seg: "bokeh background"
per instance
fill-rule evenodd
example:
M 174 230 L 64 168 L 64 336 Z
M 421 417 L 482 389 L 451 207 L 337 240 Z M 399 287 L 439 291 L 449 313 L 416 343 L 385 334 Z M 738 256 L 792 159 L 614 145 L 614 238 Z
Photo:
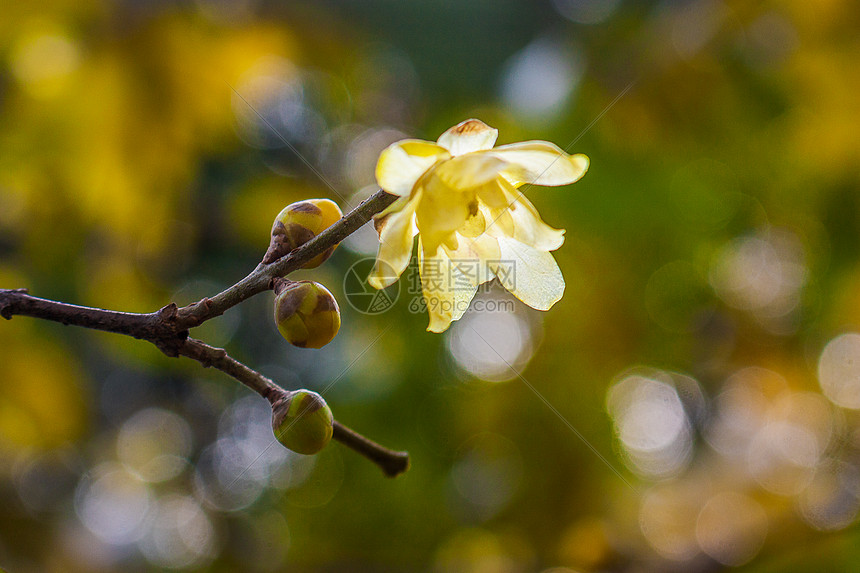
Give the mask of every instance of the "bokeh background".
M 327 285 L 341 302 L 344 326 L 334 342 L 320 351 L 292 349 L 271 322 L 271 295 L 263 294 L 194 332 L 290 388 L 324 389 L 337 419 L 390 446 L 412 452 L 413 469 L 395 481 L 336 443 L 315 457 L 294 456 L 273 444 L 267 403 L 230 379 L 131 339 L 18 317 L 0 326 L 0 566 L 14 572 L 193 570 L 230 571 L 392 571 L 581 573 L 595 571 L 847 571 L 860 567 L 860 194 L 860 125 L 858 121 L 860 14 L 851 0 L 758 2 L 605 0 L 341 1 L 289 2 L 48 0 L 35 3 L 1 0 L 0 19 L 0 287 L 28 287 L 38 296 L 127 311 L 151 311 L 170 301 L 186 304 L 234 283 L 256 264 L 266 247 L 272 218 L 288 202 L 326 196 L 347 208 L 374 190 L 373 166 L 381 148 L 405 136 L 432 139 L 460 120 L 475 116 L 500 129 L 500 143 L 543 138 L 591 156 L 591 171 L 575 186 L 527 190 L 549 224 L 567 229 L 567 241 L 556 254 L 567 281 L 566 297 L 548 313 L 533 312 L 494 287 L 480 295 L 488 311 L 470 313 L 443 335 L 428 334 L 407 282 L 388 312 L 364 315 L 345 303 L 343 285 L 349 268 L 375 252 L 375 235 L 367 228 L 344 243 L 326 265 L 303 274 Z

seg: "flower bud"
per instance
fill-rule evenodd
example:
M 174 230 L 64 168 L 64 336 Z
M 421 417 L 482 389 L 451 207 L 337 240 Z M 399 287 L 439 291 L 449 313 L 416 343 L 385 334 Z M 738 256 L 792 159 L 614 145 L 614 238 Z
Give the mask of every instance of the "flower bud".
M 274 318 L 280 332 L 286 340 L 295 346 L 306 348 L 320 348 L 330 342 L 338 332 L 341 322 L 338 305 L 333 295 L 321 284 L 310 281 L 302 281 L 294 282 L 283 280 L 275 285 L 275 295 Z
M 278 441 L 288 449 L 301 454 L 310 455 L 318 453 L 329 443 L 333 434 L 333 418 L 331 410 L 323 398 L 316 392 L 305 390 L 300 390 L 293 392 L 287 393 L 272 404 L 273 414 L 272 423 L 274 434 Z
M 281 257 L 307 242 L 340 219 L 343 215 L 337 204 L 327 199 L 309 199 L 290 204 L 279 213 L 274 222 L 271 233 L 272 237 L 269 248 L 262 262 L 268 264 Z M 335 244 L 319 255 L 307 262 L 302 268 L 315 268 L 329 258 L 338 244 Z

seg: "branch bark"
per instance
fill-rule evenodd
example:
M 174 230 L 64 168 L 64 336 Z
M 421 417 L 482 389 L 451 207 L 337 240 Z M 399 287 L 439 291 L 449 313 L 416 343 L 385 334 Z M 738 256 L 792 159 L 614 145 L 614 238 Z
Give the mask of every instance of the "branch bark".
M 0 289 L 0 316 L 9 320 L 16 315 L 28 316 L 60 323 L 121 334 L 151 342 L 170 357 L 186 356 L 195 360 L 205 367 L 213 367 L 227 374 L 269 400 L 274 393 L 285 392 L 275 382 L 228 355 L 226 350 L 210 346 L 201 341 L 188 337 L 188 329 L 215 317 L 252 296 L 270 289 L 275 278 L 284 276 L 344 239 L 396 200 L 396 196 L 378 191 L 333 225 L 305 244 L 270 264 L 260 264 L 247 276 L 221 293 L 181 308 L 172 303 L 153 313 L 129 313 L 75 305 L 31 296 L 26 289 Z M 335 421 L 334 438 L 378 465 L 387 476 L 394 477 L 409 468 L 409 453 L 390 450 Z
M 149 340 L 163 334 L 162 311 L 146 314 L 121 312 L 81 306 L 44 299 L 28 295 L 28 289 L 0 289 L 0 316 L 9 320 L 14 315 L 24 315 L 87 328 L 112 332 Z

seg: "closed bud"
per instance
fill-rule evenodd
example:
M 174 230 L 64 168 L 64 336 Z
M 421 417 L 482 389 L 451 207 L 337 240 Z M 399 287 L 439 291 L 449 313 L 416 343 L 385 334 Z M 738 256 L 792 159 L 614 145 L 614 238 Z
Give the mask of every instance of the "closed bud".
M 274 319 L 282 336 L 293 345 L 304 348 L 320 348 L 330 342 L 336 335 L 341 325 L 340 312 L 334 296 L 321 284 L 310 281 L 293 282 L 282 279 L 275 284 L 275 292 Z
M 272 404 L 273 414 L 272 424 L 275 437 L 284 447 L 301 454 L 310 455 L 318 453 L 329 443 L 333 434 L 333 418 L 331 410 L 323 398 L 316 392 L 305 390 L 299 390 L 294 392 L 286 393 Z
M 336 203 L 327 199 L 309 199 L 290 204 L 281 211 L 276 218 L 271 232 L 272 236 L 269 248 L 262 262 L 268 264 L 306 243 L 336 222 L 344 215 Z M 303 268 L 315 268 L 329 258 L 337 245 L 333 245 L 303 265 Z

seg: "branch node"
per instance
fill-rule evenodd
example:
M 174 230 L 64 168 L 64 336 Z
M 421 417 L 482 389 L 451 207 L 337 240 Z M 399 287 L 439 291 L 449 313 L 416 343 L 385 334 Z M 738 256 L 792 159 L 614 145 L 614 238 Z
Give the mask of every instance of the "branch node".
M 172 358 L 177 357 L 180 355 L 175 345 L 163 343 L 159 342 L 160 343 L 155 343 L 158 348 L 167 356 Z
M 172 337 L 167 337 L 151 340 L 163 353 L 169 357 L 177 357 L 182 354 L 182 350 L 188 337 L 188 332 L 186 331 Z
M 278 386 L 269 386 L 261 395 L 266 399 L 273 405 L 279 400 L 286 398 L 291 393 Z
M 294 281 L 292 281 L 283 277 L 274 277 L 270 282 L 270 287 L 274 292 L 276 296 L 281 294 L 289 285 L 294 284 Z
M 178 307 L 173 301 L 159 310 L 158 314 L 161 319 L 167 321 L 171 321 L 175 319 L 178 311 Z
M 0 300 L 0 316 L 7 320 L 10 320 L 14 314 L 13 309 L 13 301 L 4 300 Z M 0 289 L 0 295 L 25 295 L 29 293 L 28 288 L 19 288 L 15 289 Z M 5 299 L 8 297 L 4 296 L 1 298 Z

